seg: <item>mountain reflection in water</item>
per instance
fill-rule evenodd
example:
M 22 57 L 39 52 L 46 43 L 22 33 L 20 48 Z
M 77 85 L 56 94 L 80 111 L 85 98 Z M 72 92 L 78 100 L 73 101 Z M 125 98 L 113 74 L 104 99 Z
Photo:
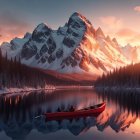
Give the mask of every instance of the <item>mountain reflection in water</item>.
M 5 131 L 6 135 L 14 139 L 25 139 L 29 134 L 34 129 L 44 134 L 55 132 L 59 130 L 67 130 L 76 136 L 82 133 L 86 132 L 92 127 L 96 127 L 98 131 L 103 131 L 110 126 L 115 132 L 125 131 L 129 127 L 136 122 L 139 117 L 140 103 L 139 105 L 140 99 L 139 94 L 135 93 L 108 92 L 97 92 L 90 90 L 77 90 L 72 91 L 72 90 L 68 91 L 68 90 L 64 91 L 60 90 L 61 91 L 47 92 L 40 92 L 28 93 L 1 95 L 0 98 L 0 132 Z M 101 101 L 106 101 L 107 105 L 105 111 L 97 117 L 91 117 L 72 119 L 68 120 L 54 121 L 45 122 L 45 118 L 41 117 L 37 119 L 34 117 L 42 114 L 46 112 L 55 112 L 59 108 L 64 110 L 68 110 L 70 106 L 74 106 L 76 109 L 80 109 L 86 107 L 97 104 L 103 102 Z

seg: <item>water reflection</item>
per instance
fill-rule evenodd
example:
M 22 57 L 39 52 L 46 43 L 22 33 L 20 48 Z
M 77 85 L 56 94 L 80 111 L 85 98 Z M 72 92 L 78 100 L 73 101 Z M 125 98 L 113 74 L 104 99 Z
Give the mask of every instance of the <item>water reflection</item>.
M 122 112 L 126 110 L 126 112 L 131 113 L 129 114 L 136 115 L 138 118 L 140 114 L 139 115 L 140 111 L 140 93 L 135 91 L 134 92 L 130 91 L 116 91 L 118 90 L 111 92 L 113 91 L 99 91 L 98 89 L 98 96 L 104 100 L 108 100 L 106 101 L 111 104 L 114 103 L 120 110 Z
M 44 92 L 25 93 L 14 95 L 11 94 L 7 95 L 0 95 L 0 131 L 5 131 L 6 135 L 14 139 L 25 139 L 30 132 L 34 129 L 44 134 L 52 133 L 62 129 L 67 130 L 76 136 L 82 133 L 86 132 L 92 127 L 96 127 L 100 131 L 104 130 L 110 126 L 115 132 L 124 131 L 134 123 L 139 117 L 139 111 L 140 107 L 139 102 L 140 98 L 139 97 L 140 95 L 136 93 L 132 94 L 132 93 L 105 92 L 97 92 L 89 90 L 79 91 L 81 90 L 75 91 L 70 91 L 66 91 Z M 34 117 L 43 113 L 48 112 L 55 112 L 58 108 L 62 108 L 66 110 L 72 105 L 78 109 L 92 105 L 98 104 L 103 101 L 107 101 L 107 105 L 106 110 L 102 113 L 96 118 L 92 117 L 81 118 L 68 120 L 54 121 L 46 122 L 45 118 L 34 119 Z

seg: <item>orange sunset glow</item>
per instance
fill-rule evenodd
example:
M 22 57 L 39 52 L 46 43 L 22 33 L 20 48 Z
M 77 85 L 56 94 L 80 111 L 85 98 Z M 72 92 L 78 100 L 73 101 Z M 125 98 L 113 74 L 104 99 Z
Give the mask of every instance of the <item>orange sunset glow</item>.
M 0 0 L 0 140 L 60 140 L 64 139 L 69 140 L 140 140 L 140 0 Z
M 45 7 L 40 7 L 40 5 L 39 4 L 40 11 L 35 15 L 36 11 L 35 10 L 36 5 L 32 5 L 30 11 L 31 16 L 29 18 L 28 9 L 23 11 L 21 6 L 21 12 L 17 13 L 16 8 L 15 10 L 11 12 L 0 9 L 0 44 L 5 41 L 8 42 L 12 39 L 16 37 L 23 37 L 26 32 L 32 32 L 33 30 L 39 23 L 44 22 L 48 24 L 51 28 L 55 28 L 56 29 L 67 21 L 69 17 L 69 15 L 75 11 L 77 11 L 81 13 L 90 20 L 94 28 L 96 29 L 100 26 L 106 35 L 108 35 L 112 38 L 116 37 L 119 43 L 120 44 L 124 46 L 125 45 L 130 44 L 134 46 L 139 46 L 140 44 L 140 32 L 139 28 L 140 18 L 140 5 L 137 1 L 137 0 L 126 2 L 120 3 L 122 2 L 111 2 L 113 1 L 107 0 L 110 1 L 107 5 L 104 5 L 105 1 L 98 2 L 94 1 L 90 2 L 82 2 L 77 4 L 79 5 L 74 5 L 74 6 L 73 10 L 72 8 L 67 9 L 65 13 L 61 11 L 60 12 L 62 16 L 59 16 L 57 10 L 57 6 L 55 12 L 52 11 L 53 9 L 48 8 L 50 12 L 44 12 L 47 8 Z M 20 2 L 17 4 L 22 5 L 26 6 L 25 5 L 26 2 Z M 66 5 L 70 5 L 70 1 L 69 3 L 63 3 Z M 110 7 L 110 10 L 108 10 L 108 7 Z M 119 10 L 118 12 L 118 8 L 119 6 Z
M 109 17 L 101 17 L 99 18 L 95 21 L 93 21 L 93 27 L 96 22 L 103 30 L 106 36 L 107 35 L 108 35 L 113 38 L 116 37 L 117 41 L 118 39 L 119 44 L 123 45 L 132 44 L 134 46 L 140 46 L 140 32 L 136 29 L 129 27 L 125 27 L 125 23 L 123 23 L 121 19 L 116 19 L 118 18 L 111 16 L 107 16 Z M 0 36 L 0 44 L 4 42 L 8 42 L 12 40 L 12 39 L 16 37 L 21 38 L 23 37 L 26 32 L 32 32 L 33 28 L 35 25 L 28 27 L 23 25 L 23 27 L 21 27 L 18 25 L 20 27 L 15 27 L 9 26 L 11 27 L 3 26 L 2 29 L 0 28 L 1 33 Z M 132 26 L 135 27 L 135 24 Z

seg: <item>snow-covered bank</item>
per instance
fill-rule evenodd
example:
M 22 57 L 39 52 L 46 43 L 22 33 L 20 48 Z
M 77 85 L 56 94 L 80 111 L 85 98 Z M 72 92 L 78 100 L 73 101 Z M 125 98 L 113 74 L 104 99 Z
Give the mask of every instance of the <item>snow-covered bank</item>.
M 49 86 L 51 87 L 41 88 L 33 88 L 29 87 L 21 88 L 8 88 L 0 89 L 0 94 L 9 94 L 23 92 L 31 92 L 35 91 L 48 90 L 55 90 L 55 87 L 53 86 Z
M 0 89 L 0 94 L 10 94 L 15 93 L 30 92 L 36 91 L 49 90 L 87 90 L 92 89 L 95 87 L 93 86 L 48 86 L 44 88 L 32 88 L 28 87 L 22 88 L 8 88 Z

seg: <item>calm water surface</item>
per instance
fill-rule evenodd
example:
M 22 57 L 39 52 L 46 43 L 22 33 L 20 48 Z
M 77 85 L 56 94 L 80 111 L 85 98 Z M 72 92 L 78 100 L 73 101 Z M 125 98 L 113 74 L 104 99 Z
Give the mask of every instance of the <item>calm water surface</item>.
M 138 140 L 140 137 L 140 122 L 139 118 L 140 106 L 140 93 L 125 92 L 96 92 L 93 90 L 79 90 L 71 91 L 67 90 L 63 91 L 48 92 L 24 93 L 13 95 L 0 95 L 0 140 L 47 140 L 60 140 L 64 139 L 71 140 L 94 140 L 92 139 L 101 140 L 117 140 L 121 140 L 125 139 L 130 140 Z M 79 109 L 100 103 L 106 100 L 107 106 L 104 112 L 97 117 L 91 117 L 75 119 L 67 120 L 56 121 L 52 121 L 46 122 L 44 118 L 33 119 L 34 117 L 48 111 L 55 112 L 58 108 L 62 108 L 66 111 L 70 106 L 74 106 Z

